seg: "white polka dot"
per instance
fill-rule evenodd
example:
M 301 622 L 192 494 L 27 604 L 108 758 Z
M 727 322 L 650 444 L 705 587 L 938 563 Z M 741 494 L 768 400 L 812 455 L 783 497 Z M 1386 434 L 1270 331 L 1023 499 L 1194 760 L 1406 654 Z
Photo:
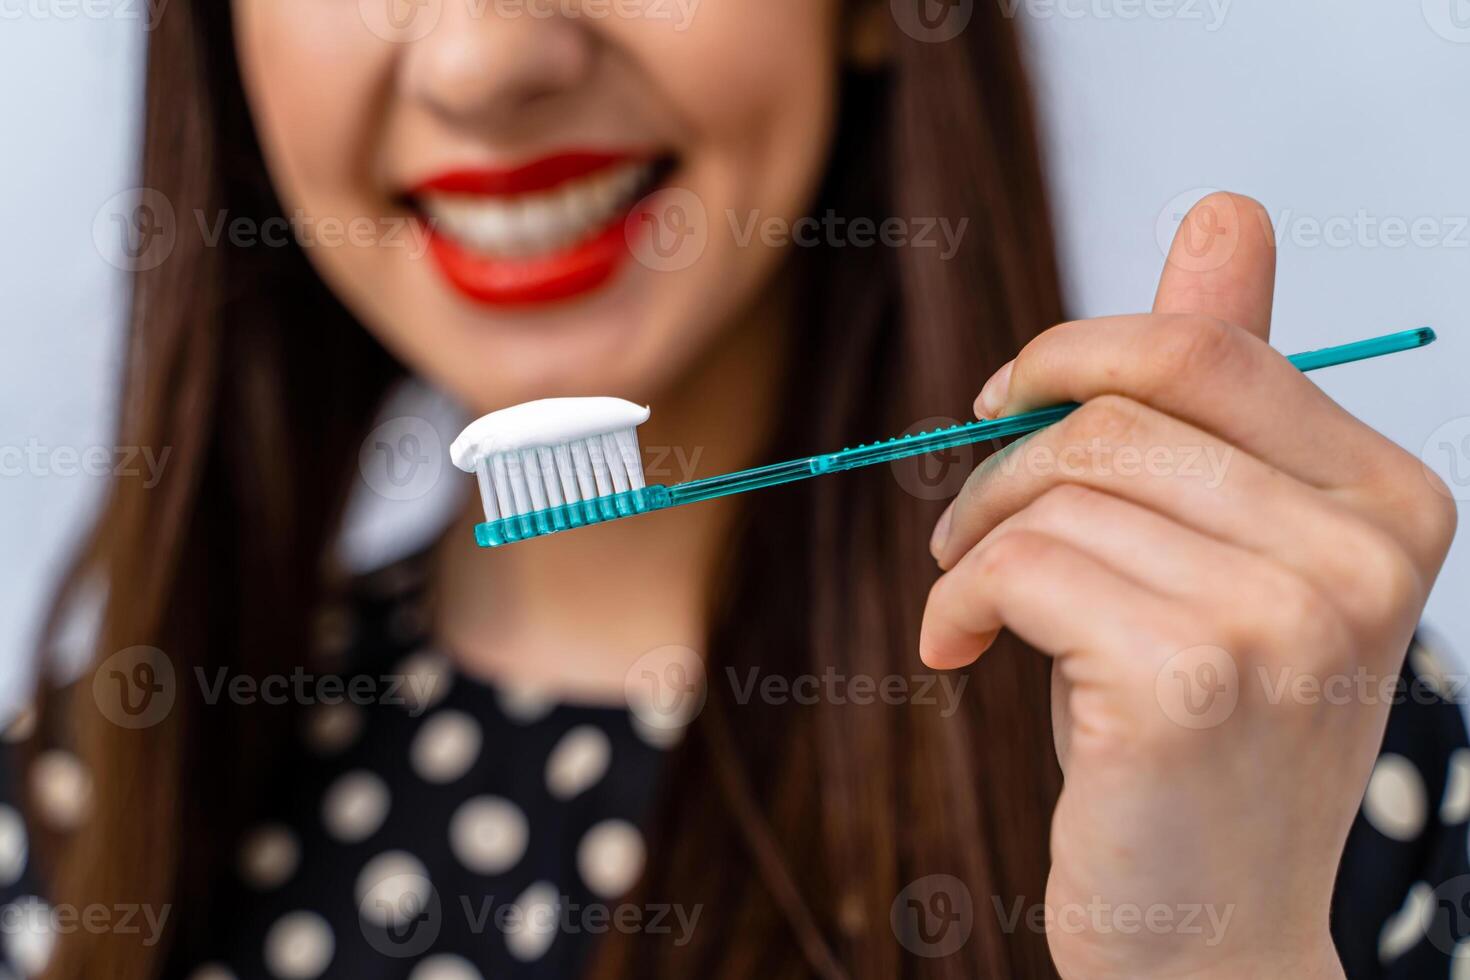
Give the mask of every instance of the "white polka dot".
M 1410 648 L 1408 659 L 1413 670 L 1433 693 L 1444 699 L 1452 699 L 1457 695 L 1456 684 L 1441 658 L 1421 640 L 1416 639 Z
M 513 957 L 523 962 L 529 962 L 540 958 L 549 948 L 558 932 L 560 898 L 554 886 L 543 881 L 531 885 L 514 903 L 512 914 L 505 918 L 505 939 L 507 948 Z
M 358 875 L 355 890 L 360 916 L 365 920 L 384 927 L 405 925 L 419 917 L 429 905 L 432 891 L 426 868 L 418 859 L 403 851 L 388 851 L 370 860 Z
M 28 857 L 28 838 L 23 818 L 12 806 L 0 804 L 0 887 L 7 887 L 15 883 L 23 873 Z
M 482 975 L 464 958 L 450 954 L 438 954 L 425 959 L 416 966 L 409 976 L 409 980 L 483 980 Z
M 221 964 L 209 963 L 197 967 L 193 972 L 189 974 L 187 980 L 237 980 L 236 974 Z
M 297 838 L 291 830 L 279 823 L 259 827 L 249 833 L 242 843 L 239 862 L 239 871 L 243 881 L 256 889 L 267 890 L 280 886 L 294 874 L 299 862 L 300 848 Z
M 362 709 L 350 702 L 344 701 L 334 704 L 324 704 L 313 707 L 307 714 L 304 735 L 307 745 L 317 754 L 323 756 L 334 756 L 344 751 L 354 743 L 361 733 L 364 723 Z
M 553 749 L 547 761 L 545 778 L 549 790 L 557 798 L 563 800 L 571 799 L 595 784 L 607 771 L 611 756 L 611 745 L 606 735 L 599 729 L 590 725 L 581 725 L 567 732 Z
M 528 725 L 540 720 L 549 714 L 555 706 L 554 700 L 542 690 L 529 685 L 512 685 L 508 684 L 500 689 L 497 694 L 497 702 L 501 710 L 510 720 L 519 724 Z
M 399 664 L 395 671 L 404 679 L 399 695 L 404 699 L 406 708 L 415 716 L 440 703 L 453 685 L 453 672 L 448 658 L 441 652 L 431 648 L 425 648 L 410 655 Z
M 1401 908 L 1387 920 L 1379 934 L 1378 953 L 1380 961 L 1386 966 L 1414 946 L 1424 937 L 1433 917 L 1434 909 L 1433 903 L 1434 891 L 1426 882 L 1418 882 L 1411 887 Z
M 6 924 L 3 935 L 5 951 L 11 963 L 26 977 L 33 977 L 42 973 L 50 960 L 55 942 L 55 923 L 50 906 L 37 896 L 29 895 L 18 899 L 4 909 L 3 919 Z
M 611 900 L 624 895 L 635 883 L 642 872 L 645 856 L 645 847 L 640 833 L 632 824 L 622 820 L 613 819 L 598 823 L 585 834 L 578 847 L 577 862 L 580 875 L 589 888 L 600 897 Z
M 480 796 L 467 801 L 456 810 L 450 821 L 449 834 L 452 849 L 464 867 L 481 874 L 498 874 L 514 866 L 524 854 L 528 837 L 528 821 L 519 807 L 507 800 L 492 796 Z
M 1386 753 L 1380 757 L 1375 766 L 1363 801 L 1362 810 L 1369 823 L 1385 836 L 1398 841 L 1411 841 L 1423 831 L 1427 815 L 1426 791 L 1423 780 L 1413 763 L 1401 755 Z
M 1456 824 L 1470 819 L 1470 749 L 1460 748 L 1453 752 L 1449 761 L 1445 791 L 1440 806 L 1440 820 L 1446 824 Z
M 662 751 L 672 749 L 681 742 L 686 731 L 686 727 L 667 726 L 650 724 L 637 714 L 629 714 L 630 724 L 637 736 L 649 746 Z
M 31 768 L 32 789 L 38 810 L 47 821 L 64 830 L 75 829 L 86 820 L 91 808 L 92 784 L 90 775 L 79 759 L 71 753 L 59 750 L 49 750 L 38 755 Z
M 297 911 L 284 916 L 271 927 L 266 936 L 264 946 L 264 958 L 268 971 L 281 980 L 313 980 L 324 972 L 334 955 L 335 943 L 332 931 L 326 921 L 318 914 L 308 911 Z
M 340 777 L 327 791 L 323 798 L 322 817 L 324 825 L 333 837 L 345 843 L 355 843 L 366 839 L 380 829 L 390 809 L 391 800 L 388 788 L 381 778 L 365 770 L 355 770 Z
M 1460 941 L 1452 953 L 1452 960 L 1450 976 L 1450 980 L 1470 980 L 1470 939 Z
M 414 770 L 427 782 L 438 784 L 448 783 L 463 776 L 478 758 L 482 741 L 482 733 L 479 725 L 469 715 L 459 711 L 445 710 L 428 719 L 413 740 L 410 751 L 410 757 Z

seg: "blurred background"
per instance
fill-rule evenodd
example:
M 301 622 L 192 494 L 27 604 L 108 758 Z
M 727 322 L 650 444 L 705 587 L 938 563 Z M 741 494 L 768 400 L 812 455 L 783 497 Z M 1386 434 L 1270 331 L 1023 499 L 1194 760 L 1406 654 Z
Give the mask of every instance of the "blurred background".
M 1470 133 L 1462 105 L 1470 67 L 1470 0 L 1412 0 L 1347 8 L 1329 0 L 948 0 L 956 7 L 995 1 L 1026 25 L 1046 125 L 1069 301 L 1075 317 L 1147 310 L 1167 245 L 1187 207 L 1213 188 L 1236 190 L 1260 198 L 1275 220 L 1280 252 L 1274 345 L 1289 353 L 1414 326 L 1434 325 L 1442 340 L 1431 349 L 1314 375 L 1331 395 L 1438 471 L 1465 506 L 1470 503 L 1470 303 Z M 45 601 L 105 479 L 88 473 L 87 451 L 113 450 L 111 427 L 125 289 L 111 224 L 132 196 L 144 36 L 168 0 L 0 0 L 0 128 L 10 149 L 1 157 L 0 280 L 7 354 L 0 362 L 0 503 L 5 538 L 0 553 L 0 710 L 19 701 Z M 1470 645 L 1470 547 L 1461 533 L 1425 615 L 1442 651 L 1463 667 Z

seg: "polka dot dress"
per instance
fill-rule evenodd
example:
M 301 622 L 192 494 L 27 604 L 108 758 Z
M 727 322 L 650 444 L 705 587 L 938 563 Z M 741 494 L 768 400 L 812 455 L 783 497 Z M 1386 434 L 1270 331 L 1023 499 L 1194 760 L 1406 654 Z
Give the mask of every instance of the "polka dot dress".
M 282 761 L 277 791 L 237 846 L 233 868 L 221 883 L 220 921 L 176 923 L 211 937 L 209 955 L 169 965 L 168 976 L 197 980 L 504 980 L 578 977 L 608 920 L 642 872 L 648 847 L 641 830 L 670 739 L 669 730 L 651 731 L 625 708 L 559 704 L 532 690 L 490 685 L 465 676 L 427 638 L 412 570 L 400 567 L 383 572 L 351 606 L 322 616 L 322 638 L 357 676 L 404 678 L 392 692 L 379 684 L 376 698 L 315 705 L 303 717 L 294 754 Z M 1416 640 L 1404 669 L 1408 694 L 1392 712 L 1382 749 L 1349 838 L 1331 911 L 1334 936 L 1351 980 L 1470 980 L 1470 742 L 1444 659 Z M 0 765 L 0 980 L 41 974 L 57 941 L 43 885 L 33 877 L 27 825 L 14 803 L 19 779 L 27 779 L 37 816 L 61 829 L 84 827 L 92 805 L 90 776 L 73 754 L 57 749 L 38 753 L 27 772 Z M 9 742 L 31 737 L 32 719 L 22 715 L 5 734 Z
M 342 654 L 358 676 L 404 679 L 375 686 L 375 697 L 313 705 L 305 711 L 292 759 L 284 760 L 279 787 L 259 820 L 240 840 L 220 904 L 228 921 L 206 924 L 215 948 L 202 960 L 174 964 L 169 975 L 194 980 L 389 980 L 497 980 L 576 976 L 643 869 L 646 845 L 641 832 L 667 746 L 641 736 L 627 707 L 556 703 L 531 690 L 491 685 L 459 673 L 426 636 L 416 587 L 354 600 L 351 614 L 330 616 L 331 635 L 353 637 Z M 39 973 L 52 950 L 47 911 L 27 873 L 27 829 L 17 809 L 0 802 L 0 889 L 37 928 L 6 931 L 0 980 Z M 77 827 L 87 819 L 88 776 L 73 754 L 57 751 L 40 754 L 30 771 L 38 807 L 60 827 Z

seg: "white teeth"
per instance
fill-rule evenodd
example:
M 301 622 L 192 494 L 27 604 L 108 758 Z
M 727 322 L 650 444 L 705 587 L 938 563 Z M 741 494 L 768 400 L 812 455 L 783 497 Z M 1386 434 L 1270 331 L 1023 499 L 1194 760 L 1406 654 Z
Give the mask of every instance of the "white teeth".
M 550 191 L 529 195 L 493 198 L 481 195 L 430 193 L 423 196 L 420 203 L 438 231 L 475 250 L 503 257 L 525 257 L 559 250 L 602 231 L 650 183 L 652 164 L 634 163 L 604 170 L 583 179 L 569 181 Z

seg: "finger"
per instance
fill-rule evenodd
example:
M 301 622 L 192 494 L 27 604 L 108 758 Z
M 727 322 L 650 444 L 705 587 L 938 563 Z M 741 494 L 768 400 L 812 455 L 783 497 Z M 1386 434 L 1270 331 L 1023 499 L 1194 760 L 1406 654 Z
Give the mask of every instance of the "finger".
M 1068 544 L 1135 583 L 1162 595 L 1183 598 L 1214 597 L 1237 583 L 1243 566 L 1260 558 L 1127 500 L 1076 484 L 1066 483 L 1051 487 L 1029 505 L 1005 518 L 974 546 L 980 550 L 1007 534 L 1024 531 L 1044 534 Z
M 1072 547 L 1137 586 L 1195 609 L 1213 610 L 1221 623 L 1238 620 L 1241 608 L 1253 610 L 1252 619 L 1268 629 L 1267 635 L 1286 635 L 1286 630 L 1301 625 L 1293 618 L 1308 604 L 1334 605 L 1321 589 L 1312 589 L 1299 574 L 1273 558 L 1228 545 L 1128 501 L 1076 485 L 1064 484 L 1046 492 L 1035 502 L 1001 522 L 973 548 L 971 554 L 994 546 L 1008 535 L 1018 533 L 1040 534 Z M 1311 589 L 1311 602 L 1302 597 Z
M 974 551 L 934 584 L 929 596 L 919 637 L 922 662 L 936 669 L 955 669 L 972 663 L 990 647 L 1001 628 L 1008 628 L 1036 649 L 1058 657 L 1104 650 L 1125 651 L 1153 642 L 1159 624 L 1170 622 L 1173 616 L 1164 599 L 1122 577 L 1079 550 L 1045 535 L 1025 531 L 1005 536 L 992 547 Z
M 1061 422 L 987 459 L 971 476 L 955 502 L 945 540 L 935 551 L 941 568 L 951 568 L 1001 522 L 1061 484 L 1076 484 L 1129 501 L 1203 534 L 1255 554 L 1269 556 L 1331 592 L 1337 583 L 1362 578 L 1358 555 L 1383 553 L 1385 534 L 1332 497 L 1183 422 L 1126 398 L 1106 396 L 1093 400 Z
M 1316 487 L 1381 486 L 1406 477 L 1401 471 L 1411 464 L 1391 443 L 1353 417 L 1261 339 L 1217 319 L 1144 315 L 1071 322 L 1048 330 L 1027 345 L 1011 365 L 1003 405 L 978 404 L 976 413 L 1009 415 L 1069 401 L 1084 402 L 1108 394 L 1124 395 L 1205 430 Z M 981 399 L 997 398 L 995 388 L 988 386 Z
M 1160 279 L 1154 305 L 1155 313 L 1192 315 L 1220 319 L 1237 326 L 1264 340 L 1270 336 L 1276 262 L 1275 239 L 1269 215 L 1259 203 L 1241 195 L 1219 192 L 1206 196 L 1187 213 L 1176 233 Z

